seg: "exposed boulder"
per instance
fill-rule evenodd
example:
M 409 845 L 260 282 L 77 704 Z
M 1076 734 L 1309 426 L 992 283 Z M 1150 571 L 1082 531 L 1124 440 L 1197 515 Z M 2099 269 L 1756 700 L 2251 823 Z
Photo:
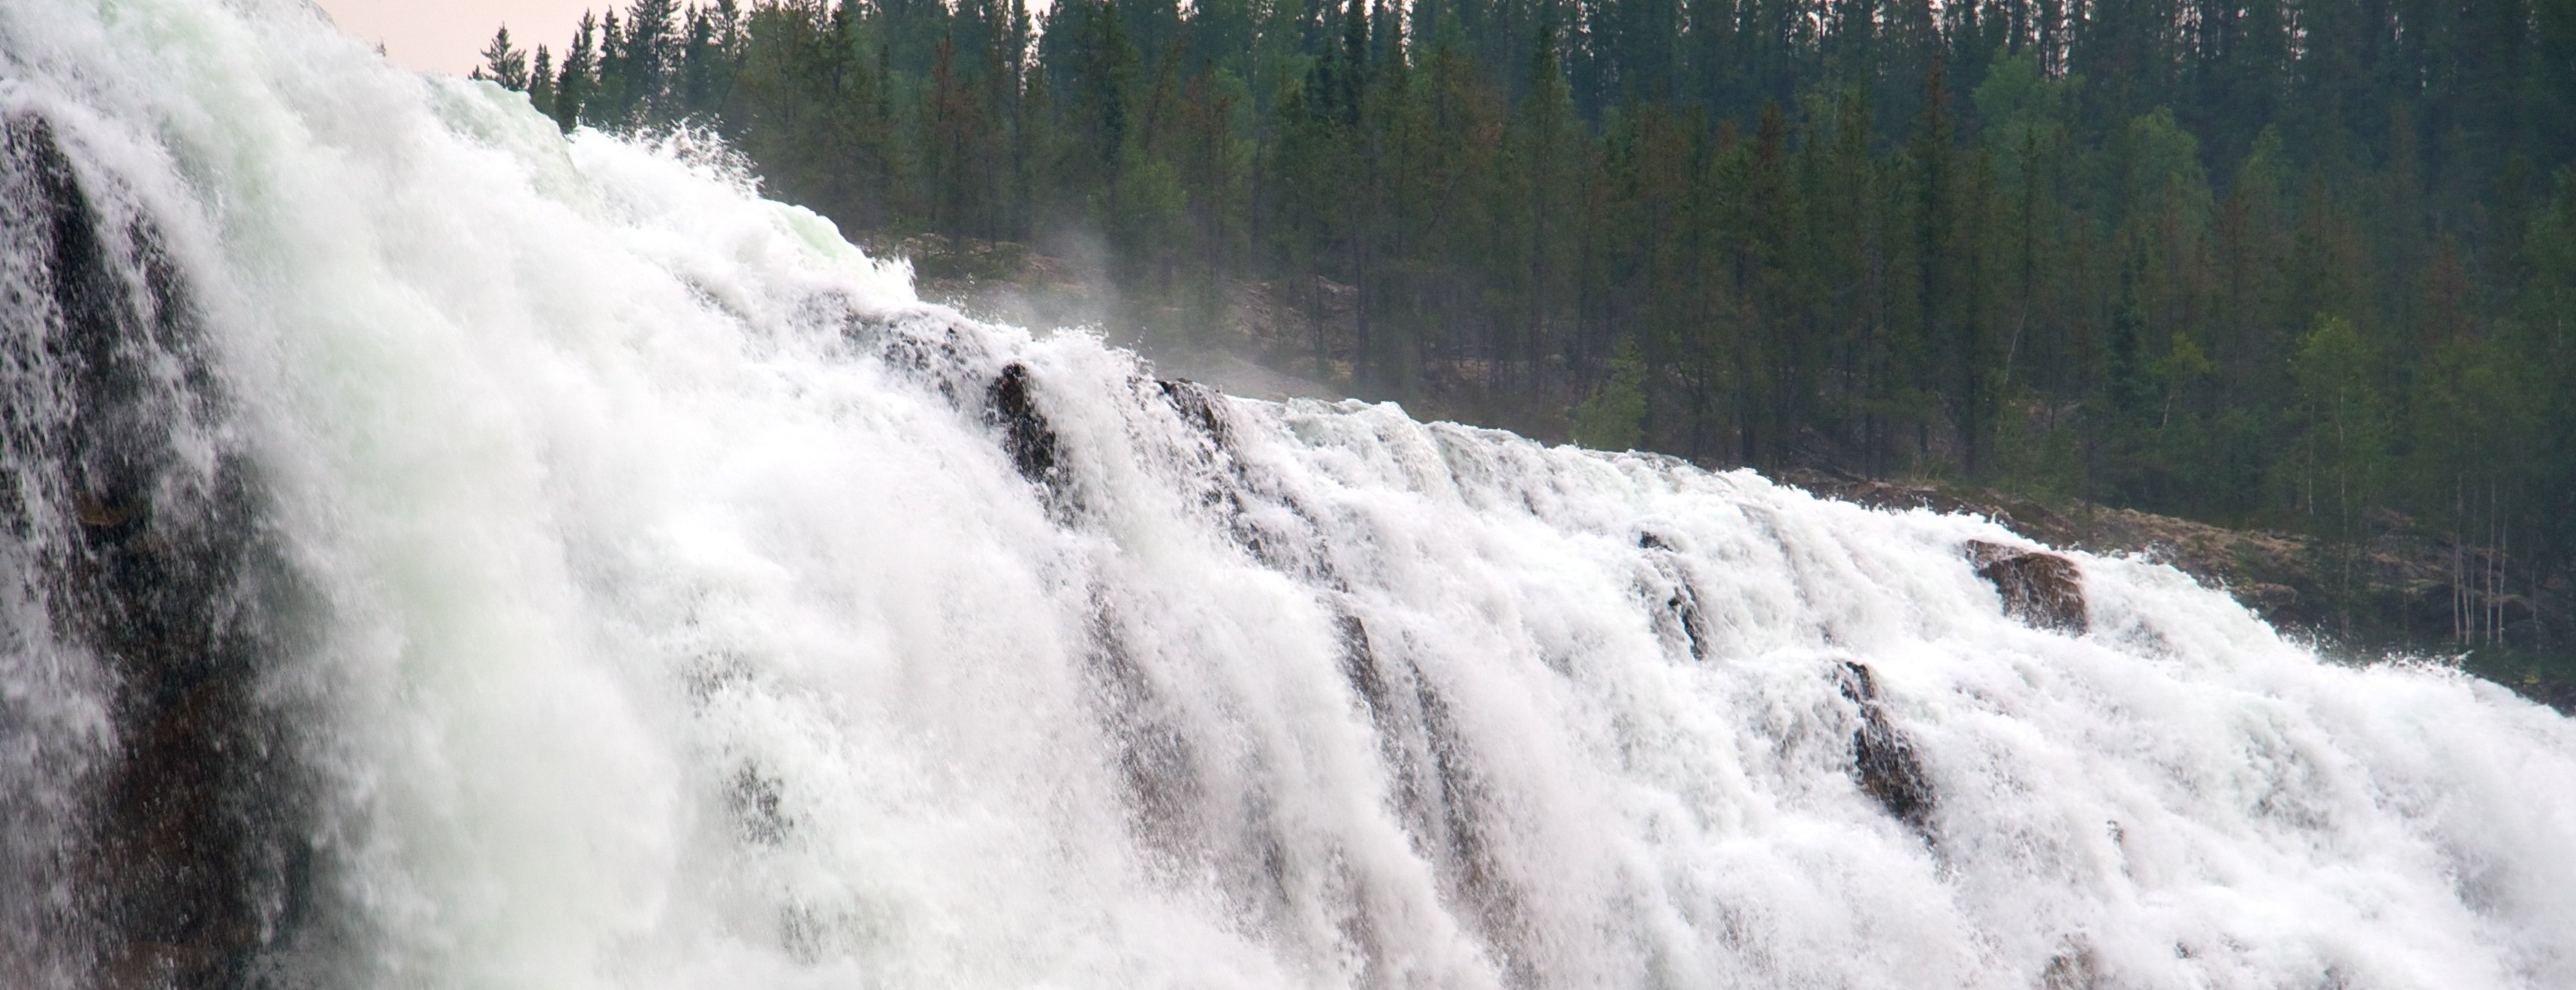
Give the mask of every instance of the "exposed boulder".
M 1692 661 L 1706 661 L 1711 653 L 1711 634 L 1699 602 L 1698 592 L 1670 542 L 1654 532 L 1641 531 L 1636 543 L 1662 581 L 1641 582 L 1640 589 L 1654 613 L 1654 622 L 1660 639 L 1685 649 Z
M 1024 364 L 1013 361 L 987 389 L 988 413 L 993 422 L 1002 429 L 1005 448 L 1019 473 L 1031 481 L 1051 486 L 1061 463 L 1060 441 L 1046 418 L 1037 408 L 1029 370 Z
M 1965 548 L 1979 575 L 1997 588 L 2006 614 L 2037 628 L 2082 635 L 2090 626 L 2081 573 L 2072 560 L 2060 554 L 1971 540 Z
M 2081 939 L 2070 939 L 2059 954 L 2052 957 L 2042 972 L 2039 990 L 2096 990 L 2103 985 L 2097 954 L 2089 943 Z
M 1890 721 L 1876 689 L 1873 674 L 1867 664 L 1846 661 L 1836 679 L 1840 692 L 1857 706 L 1861 724 L 1852 737 L 1853 775 L 1860 788 L 1893 816 L 1929 837 L 1930 819 L 1936 805 L 1935 792 L 1912 744 Z
M 1155 382 L 1166 402 L 1189 423 L 1203 433 L 1219 450 L 1230 450 L 1232 442 L 1231 431 L 1222 410 L 1224 399 L 1220 393 L 1204 385 L 1185 379 L 1159 379 Z

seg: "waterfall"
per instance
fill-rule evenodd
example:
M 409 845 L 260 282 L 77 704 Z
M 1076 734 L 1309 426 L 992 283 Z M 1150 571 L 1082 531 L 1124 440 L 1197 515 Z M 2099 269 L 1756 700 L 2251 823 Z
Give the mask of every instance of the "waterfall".
M 813 213 L 766 201 L 724 150 L 698 137 L 562 136 L 515 93 L 394 70 L 297 0 L 0 0 L 0 765 L 0 983 L 31 988 L 1362 987 L 2555 987 L 2576 984 L 2576 732 L 2565 718 L 2434 663 L 2334 664 L 2171 568 L 2142 559 L 2049 552 L 1981 518 L 1876 511 L 1656 456 L 1578 451 L 1357 402 L 1251 402 L 1171 379 L 1091 335 L 986 325 L 914 297 L 906 268 L 866 258 Z

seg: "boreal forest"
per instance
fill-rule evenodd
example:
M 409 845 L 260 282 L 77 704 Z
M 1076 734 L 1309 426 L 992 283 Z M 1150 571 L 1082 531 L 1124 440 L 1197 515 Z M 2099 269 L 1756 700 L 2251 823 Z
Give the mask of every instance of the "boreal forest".
M 2302 535 L 2327 573 L 2353 574 L 2373 533 L 2396 525 L 2438 535 L 2449 556 L 2447 641 L 2564 653 L 2576 525 L 2576 0 L 1241 0 L 1009 0 L 786 0 L 694 6 L 639 0 L 532 48 L 498 34 L 479 74 L 526 96 L 563 126 L 721 135 L 775 197 L 812 207 L 854 236 L 1029 244 L 1075 230 L 1096 242 L 1132 318 L 1178 332 L 1220 319 L 1230 292 L 1253 285 L 1298 321 L 1264 360 L 1355 394 L 1600 447 L 1658 451 L 1707 464 L 1932 479 Z

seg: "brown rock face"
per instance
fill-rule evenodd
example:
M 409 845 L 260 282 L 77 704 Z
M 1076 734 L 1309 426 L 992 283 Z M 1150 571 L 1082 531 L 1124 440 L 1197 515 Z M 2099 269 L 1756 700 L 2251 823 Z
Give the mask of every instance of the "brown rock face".
M 2058 554 L 2004 546 L 1982 541 L 1969 541 L 1966 550 L 1979 575 L 1996 587 L 2002 598 L 2005 613 L 2036 628 L 2082 634 L 2090 627 L 2081 574 L 2072 560 Z
M 2059 954 L 2051 958 L 2041 975 L 2040 990 L 2095 990 L 2103 985 L 2097 954 L 2090 945 L 2078 941 L 2071 943 Z
M 0 620 L 0 672 L 22 691 L 0 692 L 0 749 L 11 754 L 0 816 L 0 985 L 38 990 L 84 987 L 185 990 L 329 985 L 297 959 L 314 927 L 312 805 L 293 730 L 296 712 L 269 678 L 292 638 L 286 618 L 298 596 L 292 572 L 263 533 L 264 500 L 250 460 L 220 438 L 227 410 L 182 273 L 163 253 L 159 233 L 122 204 L 113 178 L 84 174 L 44 119 L 22 114 L 0 121 L 0 257 L 9 262 L 0 330 L 0 520 L 0 593 L 13 605 Z M 97 728 L 48 724 L 28 696 L 81 698 L 107 716 Z M 183 453 L 183 442 L 213 452 L 204 458 Z
M 1859 662 L 1846 662 L 1836 678 L 1841 694 L 1858 706 L 1861 724 L 1852 737 L 1853 776 L 1863 791 L 1880 804 L 1888 813 L 1929 837 L 1936 795 L 1911 741 L 1894 726 L 1879 698 L 1871 668 Z

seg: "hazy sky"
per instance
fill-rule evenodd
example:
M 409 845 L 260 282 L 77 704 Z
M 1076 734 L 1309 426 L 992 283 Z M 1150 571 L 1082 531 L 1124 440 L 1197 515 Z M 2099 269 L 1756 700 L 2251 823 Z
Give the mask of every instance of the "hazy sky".
M 509 24 L 514 44 L 531 51 L 540 43 L 559 49 L 571 35 L 583 10 L 626 5 L 622 0 L 317 0 L 343 31 L 371 44 L 381 42 L 395 61 L 414 68 L 462 74 L 480 63 L 478 55 L 498 25 Z

